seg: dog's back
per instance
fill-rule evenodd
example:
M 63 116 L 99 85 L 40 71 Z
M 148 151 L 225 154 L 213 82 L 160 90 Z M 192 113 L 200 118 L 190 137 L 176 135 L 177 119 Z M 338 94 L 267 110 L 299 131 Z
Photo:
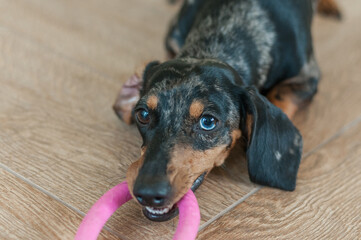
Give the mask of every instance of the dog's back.
M 238 72 L 246 84 L 266 88 L 273 86 L 277 81 L 295 76 L 312 52 L 312 41 L 310 31 L 312 17 L 313 13 L 312 0 L 295 0 L 291 1 L 277 0 L 229 0 L 225 1 L 207 0 L 201 6 L 178 57 L 215 58 L 227 63 Z

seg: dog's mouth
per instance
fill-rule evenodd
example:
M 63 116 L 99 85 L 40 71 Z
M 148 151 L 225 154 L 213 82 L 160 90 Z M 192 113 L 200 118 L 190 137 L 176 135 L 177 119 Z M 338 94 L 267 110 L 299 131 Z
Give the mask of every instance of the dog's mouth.
M 143 213 L 148 219 L 153 221 L 160 222 L 167 221 L 175 217 L 179 214 L 178 208 L 176 205 L 178 204 L 173 204 L 175 205 L 171 205 L 164 207 L 154 207 L 146 206 L 142 208 Z M 191 189 L 194 193 L 202 183 L 205 177 L 207 172 L 205 172 L 199 176 L 193 183 L 191 187 Z

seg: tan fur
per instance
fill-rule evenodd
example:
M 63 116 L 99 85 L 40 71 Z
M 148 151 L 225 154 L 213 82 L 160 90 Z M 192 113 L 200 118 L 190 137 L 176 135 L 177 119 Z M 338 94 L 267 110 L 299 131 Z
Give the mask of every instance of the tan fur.
M 242 133 L 239 129 L 232 131 L 231 135 L 232 139 L 231 147 L 232 149 L 235 145 L 238 139 L 241 137 Z
M 235 145 L 236 141 L 241 137 L 241 132 L 239 129 L 232 131 L 231 136 L 232 140 L 231 147 L 227 145 L 223 145 L 204 151 L 197 151 L 188 146 L 183 146 L 179 145 L 175 147 L 172 153 L 172 158 L 167 167 L 167 173 L 170 183 L 173 187 L 173 192 L 177 195 L 173 196 L 171 204 L 178 202 L 183 195 L 189 190 L 196 178 L 205 172 L 209 173 L 213 167 L 222 165 L 225 160 L 228 156 L 230 151 Z M 132 190 L 140 169 L 144 162 L 144 154 L 146 150 L 146 146 L 141 149 L 141 157 L 128 168 L 126 178 L 130 192 L 134 198 Z
M 133 190 L 134 184 L 139 172 L 139 170 L 143 164 L 144 160 L 144 155 L 143 153 L 140 158 L 136 161 L 131 164 L 127 171 L 126 176 L 126 180 L 128 184 L 128 188 L 130 192 L 134 199 L 135 199 L 135 196 L 133 194 Z M 142 148 L 142 152 L 144 153 L 145 152 L 145 148 L 144 151 Z
M 281 88 L 281 86 L 279 87 L 275 86 L 271 91 L 267 96 L 267 97 L 271 103 L 278 107 L 287 115 L 290 120 L 292 120 L 295 114 L 299 108 L 292 96 L 292 92 L 288 92 L 287 94 L 283 94 L 282 97 L 282 99 L 280 100 L 276 97 L 279 91 L 279 88 Z
M 219 146 L 205 151 L 197 151 L 188 146 L 183 146 L 177 145 L 172 154 L 172 159 L 168 165 L 167 172 L 170 182 L 174 190 L 175 196 L 173 196 L 172 203 L 176 203 L 189 190 L 196 178 L 200 176 L 203 172 L 209 172 L 214 166 L 218 166 L 222 164 L 228 155 L 230 150 L 226 145 Z M 236 138 L 239 134 L 234 133 Z
M 298 109 L 298 106 L 293 102 L 291 98 L 286 98 L 282 101 L 275 99 L 272 100 L 274 101 L 271 101 L 274 105 L 278 107 L 287 115 L 290 120 L 292 120 L 294 116 Z
M 318 12 L 326 15 L 333 16 L 337 18 L 341 18 L 341 12 L 339 8 L 337 3 L 333 0 L 319 0 L 318 4 L 317 9 Z
M 191 117 L 195 118 L 199 118 L 203 112 L 204 108 L 203 102 L 202 104 L 199 100 L 194 100 L 191 105 L 189 111 Z
M 153 110 L 157 108 L 158 102 L 158 97 L 154 95 L 152 95 L 148 98 L 147 103 L 148 108 Z
M 254 119 L 252 115 L 248 114 L 247 113 L 246 120 L 246 124 L 247 136 L 249 142 L 251 140 L 252 128 Z

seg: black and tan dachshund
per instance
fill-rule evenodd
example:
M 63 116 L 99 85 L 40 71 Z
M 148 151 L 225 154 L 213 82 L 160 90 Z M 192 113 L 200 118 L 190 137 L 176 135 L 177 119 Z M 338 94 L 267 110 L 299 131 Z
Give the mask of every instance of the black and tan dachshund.
M 246 154 L 250 179 L 256 183 L 291 191 L 295 189 L 297 174 L 301 158 L 303 141 L 299 132 L 290 120 L 298 109 L 311 101 L 316 92 L 320 76 L 320 72 L 314 55 L 311 32 L 311 22 L 317 6 L 323 13 L 341 17 L 334 0 L 321 0 L 320 5 L 314 0 L 186 0 L 172 24 L 166 39 L 166 48 L 173 59 L 162 63 L 155 61 L 146 66 L 141 77 L 134 75 L 125 83 L 113 108 L 119 116 L 128 123 L 135 121 L 143 139 L 141 157 L 128 168 L 127 181 L 133 195 L 143 207 L 144 215 L 153 221 L 165 221 L 175 216 L 177 211 L 174 206 L 189 189 L 195 190 L 212 168 L 222 164 L 238 139 L 242 137 L 246 142 Z

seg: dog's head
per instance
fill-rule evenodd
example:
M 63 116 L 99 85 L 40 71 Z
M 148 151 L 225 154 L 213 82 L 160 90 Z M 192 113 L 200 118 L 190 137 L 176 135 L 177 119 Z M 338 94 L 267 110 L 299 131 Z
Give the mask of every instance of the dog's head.
M 205 175 L 210 172 L 213 167 L 221 165 L 238 139 L 242 136 L 247 142 L 247 149 L 248 167 L 251 180 L 263 184 L 293 191 L 302 148 L 302 142 L 301 137 L 297 130 L 280 109 L 272 105 L 253 88 L 242 87 L 242 81 L 236 72 L 229 66 L 223 63 L 213 60 L 177 59 L 162 64 L 155 62 L 149 63 L 144 72 L 141 96 L 133 111 L 134 117 L 143 139 L 142 153 L 140 159 L 132 164 L 127 173 L 127 181 L 133 195 L 144 207 L 143 212 L 150 220 L 161 221 L 167 220 L 176 215 L 175 205 L 191 187 L 194 190 L 200 185 Z

